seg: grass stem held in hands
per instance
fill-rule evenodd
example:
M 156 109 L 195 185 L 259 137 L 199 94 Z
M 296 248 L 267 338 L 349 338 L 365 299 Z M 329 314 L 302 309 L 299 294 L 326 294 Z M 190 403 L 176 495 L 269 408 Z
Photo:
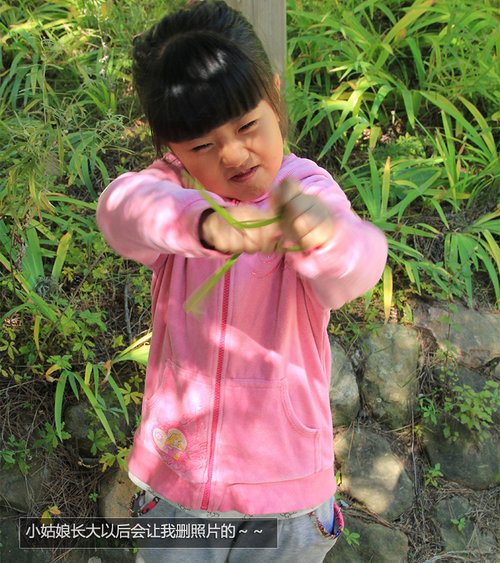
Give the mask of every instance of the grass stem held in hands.
M 204 198 L 211 206 L 219 214 L 232 226 L 239 229 L 254 228 L 259 228 L 271 224 L 280 220 L 280 215 L 268 219 L 258 220 L 237 221 L 225 208 L 221 206 L 213 199 L 205 188 L 199 184 L 197 184 L 196 189 L 198 189 Z
M 200 313 L 199 305 L 201 301 L 205 296 L 213 287 L 231 268 L 241 253 L 235 253 L 225 263 L 188 298 L 184 304 L 185 311 L 196 315 Z M 196 188 L 215 211 L 221 215 L 226 221 L 234 227 L 240 229 L 257 228 L 265 226 L 281 220 L 281 209 L 276 216 L 263 220 L 258 220 L 238 221 L 212 198 L 206 189 L 198 183 Z M 298 251 L 302 250 L 300 246 L 283 247 L 279 243 L 277 249 L 279 252 L 288 251 Z

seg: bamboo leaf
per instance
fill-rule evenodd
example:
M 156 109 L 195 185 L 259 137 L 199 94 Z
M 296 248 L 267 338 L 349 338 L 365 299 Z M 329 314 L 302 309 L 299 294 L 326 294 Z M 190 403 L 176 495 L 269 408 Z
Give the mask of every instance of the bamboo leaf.
M 113 364 L 125 361 L 134 361 L 142 365 L 147 366 L 148 360 L 149 359 L 150 345 L 149 344 L 145 344 L 130 351 L 126 354 L 122 352 L 118 357 L 113 360 Z
M 401 93 L 405 107 L 407 116 L 412 129 L 415 127 L 416 119 L 414 107 L 413 102 L 413 97 L 411 92 L 405 88 L 401 89 Z
M 92 373 L 92 364 L 89 362 L 87 362 L 85 370 L 84 382 L 86 385 L 90 385 L 90 377 Z
M 113 378 L 110 374 L 108 374 L 107 379 L 107 380 L 112 388 L 120 404 L 122 410 L 124 414 L 126 421 L 127 424 L 129 424 L 129 417 L 127 409 L 124 400 L 123 395 L 120 390 L 117 384 Z
M 279 220 L 279 217 L 274 217 L 264 220 L 260 220 L 238 221 L 222 206 L 218 204 L 215 200 L 201 184 L 197 183 L 196 188 L 215 211 L 221 215 L 226 221 L 234 227 L 241 229 L 262 227 L 273 223 Z
M 382 131 L 380 127 L 378 126 L 372 125 L 370 128 L 369 145 L 369 149 L 372 150 L 374 149 L 380 136 Z
M 39 340 L 40 332 L 41 318 L 42 318 L 40 314 L 39 314 L 35 316 L 33 334 L 33 336 L 36 348 L 39 356 L 42 361 L 44 359 L 40 349 L 40 344 Z
M 487 242 L 487 246 L 483 244 L 488 251 L 494 259 L 496 263 L 497 269 L 500 273 L 500 248 L 498 244 L 489 231 L 490 230 L 483 230 L 482 233 Z
M 30 289 L 33 289 L 38 279 L 44 275 L 42 256 L 39 240 L 35 227 L 31 227 L 26 230 L 27 246 L 28 244 L 23 260 L 23 268 L 25 275 L 25 279 Z
M 368 127 L 369 125 L 368 121 L 360 117 L 352 117 L 347 120 L 339 127 L 335 131 L 331 136 L 323 148 L 318 158 L 321 159 L 331 148 L 336 141 L 347 131 L 359 123 L 363 123 L 364 127 Z
M 394 90 L 394 87 L 388 84 L 383 84 L 378 91 L 373 101 L 372 106 L 370 110 L 370 114 L 373 120 L 377 118 L 379 109 L 384 100 L 388 94 Z
M 389 199 L 390 185 L 391 159 L 390 155 L 388 156 L 385 163 L 383 175 L 382 180 L 381 201 L 380 210 L 380 216 L 382 216 L 386 213 Z
M 422 2 L 415 2 L 409 12 L 395 24 L 387 34 L 383 42 L 387 45 L 396 38 L 400 37 L 402 33 L 409 25 L 420 17 L 426 12 L 428 7 L 432 6 L 435 0 L 425 0 Z
M 68 379 L 73 392 L 77 399 L 79 400 L 79 393 L 78 388 L 76 384 L 75 377 L 76 374 L 72 372 L 68 372 Z
M 488 148 L 485 144 L 482 138 L 474 127 L 463 115 L 452 102 L 437 92 L 427 91 L 422 91 L 421 94 L 439 108 L 456 119 L 468 133 L 470 137 L 479 147 L 488 152 Z
M 71 239 L 71 235 L 69 232 L 63 235 L 59 243 L 56 254 L 56 258 L 53 265 L 52 272 L 52 277 L 56 283 L 59 279 L 62 269 L 67 253 Z
M 64 372 L 60 377 L 56 386 L 54 415 L 56 428 L 56 432 L 59 437 L 61 441 L 63 441 L 62 432 L 62 406 L 65 388 L 67 380 L 67 372 Z
M 468 109 L 473 115 L 480 126 L 482 130 L 481 135 L 486 145 L 490 151 L 491 157 L 495 157 L 499 155 L 497 149 L 491 130 L 491 129 L 486 120 L 477 108 L 468 100 L 462 96 L 458 96 L 461 101 Z
M 410 37 L 405 39 L 407 45 L 408 45 L 413 56 L 413 61 L 415 65 L 417 72 L 418 79 L 420 87 L 423 88 L 425 83 L 426 72 L 425 71 L 423 57 L 418 45 L 414 37 Z
M 124 350 L 113 360 L 113 364 L 129 360 L 135 361 L 145 366 L 147 365 L 149 355 L 150 345 L 146 343 L 152 338 L 152 332 L 149 332 Z
M 83 390 L 87 397 L 105 430 L 110 438 L 115 445 L 116 443 L 115 438 L 108 421 L 101 407 L 97 401 L 95 396 L 92 392 L 90 388 L 84 382 L 80 376 L 76 372 L 73 375 L 80 385 L 81 389 Z
M 366 123 L 360 123 L 354 127 L 348 142 L 346 145 L 341 163 L 342 166 L 344 166 L 348 159 L 351 153 L 354 148 L 357 141 L 358 141 L 366 127 Z
M 478 257 L 482 262 L 487 271 L 493 286 L 497 303 L 500 299 L 500 287 L 498 273 L 498 269 L 496 269 L 488 254 L 490 249 L 486 247 L 484 242 L 480 241 L 483 246 L 478 248 Z

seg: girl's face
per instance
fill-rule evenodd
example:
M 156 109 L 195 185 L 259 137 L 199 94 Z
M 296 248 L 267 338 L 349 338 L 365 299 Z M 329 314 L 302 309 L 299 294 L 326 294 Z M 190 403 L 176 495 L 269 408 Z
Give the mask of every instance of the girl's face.
M 200 138 L 178 143 L 170 143 L 169 147 L 193 177 L 197 179 L 206 189 L 223 197 L 243 201 L 252 201 L 268 192 L 281 166 L 283 155 L 283 141 L 280 129 L 278 116 L 266 100 L 262 100 L 255 108 L 241 117 L 216 128 Z

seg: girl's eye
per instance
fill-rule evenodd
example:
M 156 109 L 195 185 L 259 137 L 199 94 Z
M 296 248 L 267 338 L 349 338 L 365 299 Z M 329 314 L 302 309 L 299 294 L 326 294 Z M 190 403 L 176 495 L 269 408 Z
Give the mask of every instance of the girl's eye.
M 210 146 L 210 144 L 208 143 L 204 144 L 203 144 L 193 147 L 191 150 L 194 152 L 198 152 Z
M 238 130 L 241 132 L 243 132 L 253 127 L 257 122 L 257 120 L 252 120 L 244 125 Z

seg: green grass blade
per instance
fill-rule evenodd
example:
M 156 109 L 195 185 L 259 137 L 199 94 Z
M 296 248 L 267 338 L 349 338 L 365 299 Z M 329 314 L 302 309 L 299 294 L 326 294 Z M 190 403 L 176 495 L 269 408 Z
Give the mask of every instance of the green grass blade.
M 448 230 L 449 226 L 448 221 L 444 212 L 440 204 L 436 199 L 432 198 L 431 197 L 428 201 L 434 208 L 438 214 L 441 220 Z
M 482 233 L 487 243 L 487 247 L 484 242 L 482 244 L 495 260 L 497 267 L 497 269 L 500 273 L 500 248 L 498 244 L 492 235 L 488 230 L 484 230 Z
M 351 154 L 351 153 L 366 127 L 366 123 L 360 123 L 354 127 L 351 134 L 348 142 L 345 147 L 343 157 L 341 162 L 341 166 L 344 166 L 347 162 Z
M 26 230 L 27 248 L 23 260 L 23 269 L 25 274 L 24 276 L 27 283 L 30 288 L 33 288 L 39 278 L 43 277 L 44 273 L 42 257 L 39 239 L 35 227 L 30 227 Z
M 384 216 L 387 210 L 389 200 L 390 184 L 391 160 L 391 156 L 388 156 L 384 168 L 382 179 L 381 199 L 380 212 L 380 216 Z
M 370 111 L 370 115 L 373 120 L 377 118 L 380 107 L 388 94 L 390 94 L 394 89 L 394 87 L 388 84 L 383 84 L 379 89 L 373 101 Z
M 478 145 L 484 151 L 489 152 L 488 147 L 484 142 L 482 137 L 472 124 L 464 116 L 452 102 L 437 92 L 426 91 L 422 91 L 421 94 L 437 107 L 457 120 L 457 121 L 469 135 L 470 139 Z
M 57 434 L 62 442 L 63 439 L 62 434 L 62 407 L 64 395 L 64 392 L 67 380 L 67 372 L 63 372 L 60 376 L 57 383 L 55 395 L 54 414 L 55 424 Z
M 257 228 L 271 224 L 279 220 L 279 217 L 274 217 L 264 220 L 259 220 L 239 221 L 230 215 L 226 208 L 218 204 L 205 188 L 198 183 L 197 182 L 196 188 L 215 211 L 221 215 L 229 224 L 238 229 Z
M 416 69 L 419 85 L 422 90 L 425 86 L 426 75 L 422 53 L 414 37 L 409 37 L 404 39 L 409 48 L 413 57 L 413 61 Z
M 239 257 L 241 253 L 237 253 L 230 257 L 221 268 L 220 268 L 189 297 L 184 304 L 185 311 L 196 315 L 200 313 L 199 304 L 202 299 L 211 289 L 225 274 L 233 265 Z
M 69 382 L 74 394 L 79 401 L 79 393 L 77 385 L 75 379 L 75 375 L 77 375 L 73 372 L 68 372 L 68 378 Z
M 485 144 L 488 148 L 490 152 L 490 158 L 494 158 L 498 157 L 498 152 L 497 148 L 491 129 L 486 120 L 477 108 L 468 100 L 462 96 L 459 96 L 459 98 L 462 102 L 472 114 L 478 123 L 481 128 L 481 135 L 483 139 Z
M 331 136 L 323 148 L 318 158 L 321 159 L 331 148 L 338 139 L 352 127 L 356 126 L 358 123 L 361 124 L 365 127 L 369 127 L 369 123 L 367 120 L 360 117 L 352 117 L 347 120 L 339 127 L 335 131 Z
M 389 265 L 386 265 L 382 276 L 383 286 L 384 315 L 386 322 L 389 318 L 392 304 L 393 290 L 393 281 L 392 270 Z
M 108 435 L 114 444 L 116 444 L 116 440 L 110 426 L 108 421 L 104 413 L 95 396 L 90 389 L 78 374 L 74 373 L 73 375 L 80 385 L 81 389 L 83 390 L 87 397 L 105 430 Z
M 498 273 L 499 269 L 495 267 L 489 256 L 490 248 L 483 242 L 485 241 L 480 241 L 482 246 L 477 249 L 477 254 L 486 269 L 493 286 L 497 303 L 500 299 L 500 287 Z
M 62 269 L 68 250 L 71 239 L 71 233 L 67 233 L 63 235 L 58 246 L 56 254 L 56 258 L 53 265 L 52 272 L 52 278 L 57 282 L 59 279 Z
M 392 41 L 405 32 L 409 25 L 419 18 L 426 12 L 428 7 L 432 6 L 435 0 L 425 0 L 421 2 L 415 2 L 409 12 L 392 27 L 385 37 L 383 43 L 388 46 Z
M 414 109 L 412 92 L 406 89 L 401 89 L 401 93 L 405 107 L 407 116 L 412 129 L 414 129 L 416 121 L 415 111 Z
M 112 388 L 119 402 L 121 408 L 124 414 L 127 424 L 129 424 L 129 417 L 127 409 L 124 401 L 123 396 L 117 384 L 114 380 L 110 373 L 107 376 L 107 380 Z
M 147 366 L 148 360 L 149 359 L 150 345 L 148 344 L 144 344 L 133 349 L 126 353 L 122 352 L 113 360 L 113 364 L 125 361 L 134 361 L 142 365 Z
M 136 341 L 124 350 L 118 354 L 118 356 L 113 360 L 113 364 L 123 361 L 129 360 L 133 360 L 138 362 L 146 366 L 149 353 L 149 344 L 146 343 L 152 338 L 152 332 L 147 333 L 147 334 Z

